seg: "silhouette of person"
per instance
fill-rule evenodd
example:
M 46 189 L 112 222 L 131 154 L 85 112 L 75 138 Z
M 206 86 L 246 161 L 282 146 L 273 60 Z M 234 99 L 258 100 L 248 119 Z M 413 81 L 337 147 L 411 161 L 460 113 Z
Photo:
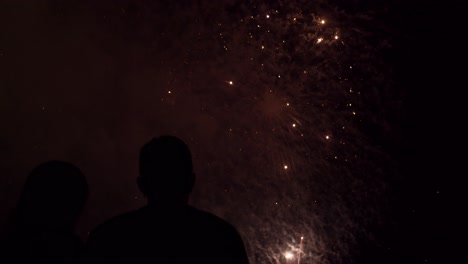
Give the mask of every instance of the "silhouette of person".
M 2 245 L 3 255 L 6 259 L 14 261 L 38 261 L 77 260 L 84 249 L 84 244 L 74 232 L 75 225 L 83 209 L 88 196 L 88 188 L 86 180 L 80 169 L 68 162 L 53 160 L 41 164 L 32 170 L 25 183 L 16 206 L 10 216 L 7 233 Z
M 194 185 L 195 177 L 193 172 L 191 152 L 186 144 L 181 140 L 172 136 L 163 136 L 152 139 L 140 149 L 138 187 L 146 197 L 148 202 L 143 208 L 116 217 L 98 226 L 89 236 L 85 258 L 93 260 L 143 261 L 162 262 L 209 263 L 249 263 L 242 239 L 234 227 L 225 221 L 211 214 L 194 208 L 188 205 L 188 199 Z

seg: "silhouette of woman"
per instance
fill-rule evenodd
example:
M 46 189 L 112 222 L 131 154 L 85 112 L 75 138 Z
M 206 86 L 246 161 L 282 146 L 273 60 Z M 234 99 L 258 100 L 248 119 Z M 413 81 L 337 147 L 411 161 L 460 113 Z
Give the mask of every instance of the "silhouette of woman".
M 2 247 L 5 252 L 4 257 L 10 260 L 28 260 L 32 261 L 53 260 L 72 260 L 78 257 L 83 247 L 81 240 L 74 233 L 75 225 L 84 207 L 88 194 L 88 187 L 85 177 L 77 167 L 67 162 L 54 160 L 43 163 L 32 170 L 26 181 L 16 206 L 11 215 L 6 238 Z

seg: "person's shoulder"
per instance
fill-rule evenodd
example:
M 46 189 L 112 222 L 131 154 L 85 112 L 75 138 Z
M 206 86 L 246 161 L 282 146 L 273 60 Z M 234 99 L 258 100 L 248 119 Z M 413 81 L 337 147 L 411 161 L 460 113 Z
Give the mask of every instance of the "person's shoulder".
M 141 214 L 139 210 L 135 210 L 133 211 L 127 212 L 113 217 L 105 221 L 97 226 L 91 231 L 90 236 L 94 236 L 99 235 L 113 233 L 116 229 L 121 230 L 126 226 L 132 224 L 138 217 Z
M 192 207 L 191 208 L 192 212 L 197 215 L 199 220 L 203 222 L 205 225 L 210 227 L 216 230 L 213 230 L 224 234 L 229 234 L 235 236 L 239 236 L 239 232 L 237 230 L 232 224 L 225 220 L 219 217 L 214 214 L 208 212 Z

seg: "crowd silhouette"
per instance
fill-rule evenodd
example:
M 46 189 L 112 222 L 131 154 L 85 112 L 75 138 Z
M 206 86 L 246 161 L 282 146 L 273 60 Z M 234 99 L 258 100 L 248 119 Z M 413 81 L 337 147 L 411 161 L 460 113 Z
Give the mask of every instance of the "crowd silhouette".
M 123 261 L 134 262 L 145 261 L 161 263 L 173 262 L 194 263 L 249 263 L 242 238 L 233 226 L 221 218 L 188 205 L 188 198 L 194 186 L 195 180 L 190 149 L 181 139 L 173 136 L 161 136 L 152 139 L 141 148 L 139 159 L 139 176 L 137 180 L 138 187 L 147 199 L 147 205 L 139 209 L 119 215 L 97 226 L 90 234 L 86 242 L 82 242 L 74 232 L 75 225 L 84 207 L 88 194 L 88 187 L 85 177 L 77 166 L 63 161 L 48 161 L 33 169 L 26 181 L 18 202 L 12 213 L 8 223 L 7 233 L 2 240 L 3 255 L 9 260 L 43 261 L 68 260 L 84 262 L 91 261 Z

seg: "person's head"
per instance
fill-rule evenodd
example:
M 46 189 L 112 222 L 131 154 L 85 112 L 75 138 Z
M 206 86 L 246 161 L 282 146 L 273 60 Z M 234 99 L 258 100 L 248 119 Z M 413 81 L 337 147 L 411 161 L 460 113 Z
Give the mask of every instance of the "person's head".
M 187 145 L 179 138 L 172 136 L 161 136 L 152 139 L 141 148 L 139 159 L 139 170 L 138 185 L 141 191 L 148 199 L 149 203 L 160 203 L 164 204 L 179 203 L 187 203 L 189 195 L 193 189 L 195 177 L 193 171 L 192 158 L 191 153 Z
M 15 211 L 14 217 L 14 221 L 21 226 L 32 226 L 69 231 L 73 229 L 83 209 L 88 196 L 88 186 L 85 178 L 80 169 L 72 164 L 63 161 L 53 160 L 41 164 L 33 169 L 26 180 Z

